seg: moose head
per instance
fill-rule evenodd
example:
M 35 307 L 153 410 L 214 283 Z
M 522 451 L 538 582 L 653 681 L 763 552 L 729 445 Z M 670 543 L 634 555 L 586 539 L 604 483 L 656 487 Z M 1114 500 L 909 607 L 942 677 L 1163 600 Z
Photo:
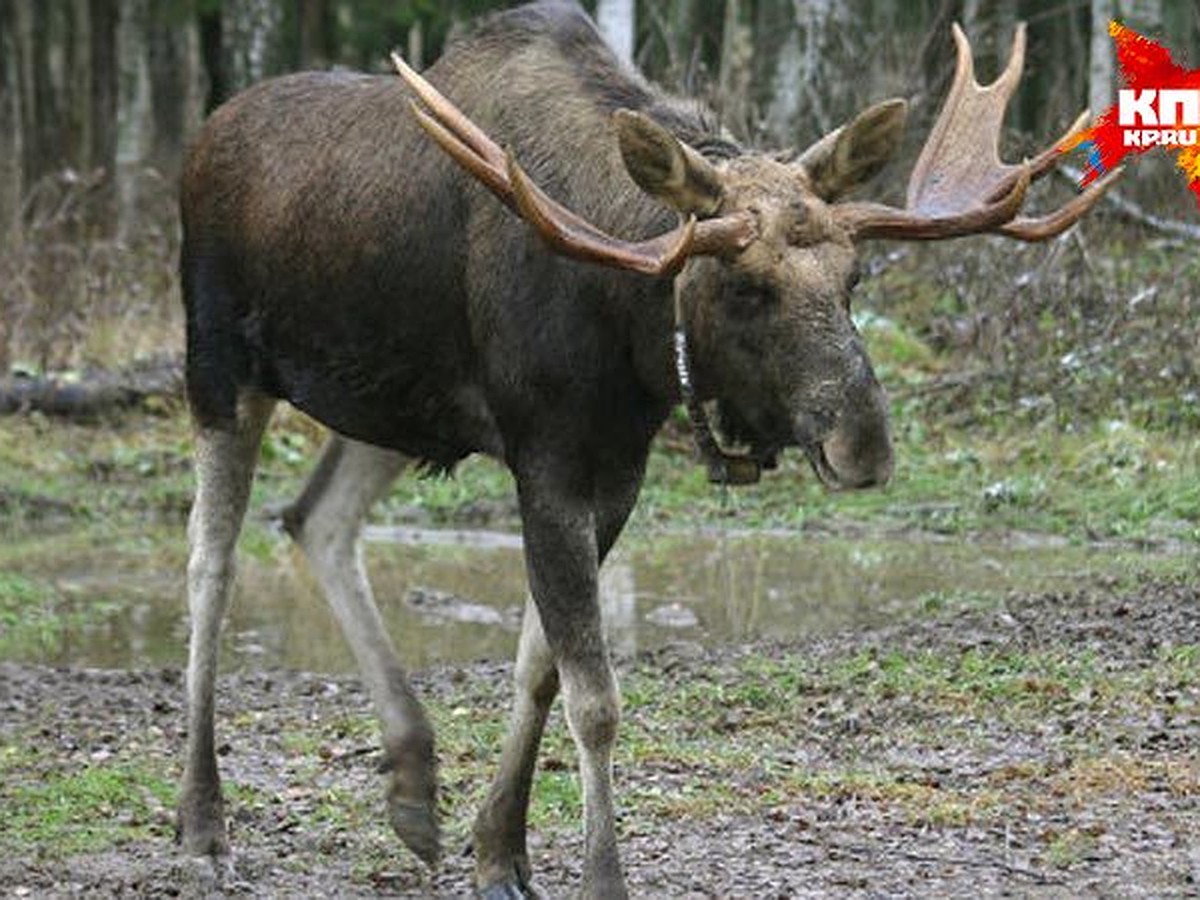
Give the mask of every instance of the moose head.
M 1004 113 L 1024 69 L 1025 29 L 1018 26 L 1007 68 L 986 88 L 975 79 L 970 45 L 960 27 L 953 26 L 958 61 L 951 89 L 910 176 L 905 208 L 843 199 L 879 171 L 898 150 L 907 116 L 907 102 L 895 99 L 876 104 L 789 161 L 769 153 L 750 153 L 712 162 L 646 114 L 622 109 L 613 114 L 613 127 L 627 171 L 641 189 L 678 212 L 681 224 L 670 232 L 640 243 L 612 237 L 557 203 L 535 185 L 516 161 L 394 53 L 393 65 L 417 95 L 413 114 L 442 148 L 564 255 L 659 277 L 674 277 L 678 320 L 700 362 L 694 375 L 686 370 L 688 357 L 681 354 L 681 375 L 705 395 L 719 400 L 725 432 L 750 444 L 749 472 L 724 476 L 748 481 L 785 446 L 802 447 L 819 479 L 831 488 L 863 487 L 886 482 L 893 467 L 886 399 L 850 314 L 850 293 L 858 277 L 857 244 L 868 239 L 937 240 L 991 232 L 1023 241 L 1041 241 L 1060 234 L 1086 213 L 1121 173 L 1114 172 L 1053 213 L 1034 218 L 1020 215 L 1028 187 L 1056 165 L 1061 139 L 1033 159 L 1012 165 L 1000 161 L 999 144 Z M 1063 137 L 1073 134 L 1089 119 L 1085 111 Z

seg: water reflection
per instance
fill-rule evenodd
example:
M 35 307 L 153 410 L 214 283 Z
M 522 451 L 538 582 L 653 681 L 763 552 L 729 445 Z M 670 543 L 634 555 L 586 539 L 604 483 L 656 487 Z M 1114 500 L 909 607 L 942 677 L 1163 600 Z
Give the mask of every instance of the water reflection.
M 674 639 L 710 642 L 786 637 L 883 623 L 920 610 L 922 599 L 932 593 L 1064 587 L 1089 574 L 1113 570 L 1124 562 L 1110 550 L 915 540 L 848 540 L 786 534 L 711 533 L 625 538 L 601 573 L 601 594 L 613 648 L 624 655 Z M 379 606 L 407 665 L 416 668 L 440 662 L 512 657 L 526 590 L 519 536 L 501 533 L 371 528 L 365 551 Z M 66 628 L 50 648 L 37 651 L 36 661 L 115 667 L 179 665 L 185 657 L 186 622 L 182 560 L 165 564 L 161 554 L 107 549 L 103 556 L 79 558 L 76 572 L 59 576 L 55 584 L 66 603 Z M 328 672 L 351 671 L 354 664 L 300 554 L 282 537 L 256 554 L 241 554 L 238 588 L 225 633 L 225 666 L 283 666 Z

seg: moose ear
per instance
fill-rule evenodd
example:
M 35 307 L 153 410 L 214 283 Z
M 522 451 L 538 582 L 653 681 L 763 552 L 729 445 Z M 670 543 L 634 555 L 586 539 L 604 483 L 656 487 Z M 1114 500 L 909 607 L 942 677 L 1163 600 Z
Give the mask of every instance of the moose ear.
M 613 114 L 620 149 L 626 169 L 642 190 L 683 213 L 704 217 L 716 214 L 723 194 L 720 172 L 699 153 L 679 140 L 664 127 L 642 113 L 622 109 Z
M 851 121 L 826 135 L 802 153 L 794 162 L 804 170 L 815 193 L 829 203 L 869 180 L 893 157 L 902 142 L 907 114 L 907 102 L 902 99 L 892 99 L 874 105 L 858 115 Z

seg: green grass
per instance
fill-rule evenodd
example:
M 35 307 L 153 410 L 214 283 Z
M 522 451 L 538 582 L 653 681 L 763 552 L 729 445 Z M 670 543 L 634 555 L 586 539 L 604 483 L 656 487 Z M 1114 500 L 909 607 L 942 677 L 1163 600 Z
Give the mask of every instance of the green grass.
M 60 590 L 42 578 L 30 577 L 0 568 L 0 659 L 11 658 L 53 657 L 67 632 L 84 629 L 102 622 L 119 609 L 118 604 L 103 598 L 90 598 L 84 604 L 73 604 Z
M 674 424 L 652 454 L 646 482 L 630 525 L 635 529 L 722 527 L 914 529 L 946 534 L 1028 531 L 1083 541 L 1104 539 L 1200 541 L 1200 449 L 1189 432 L 1157 429 L 1122 419 L 1087 420 L 1066 431 L 1050 420 L 1027 426 L 957 428 L 938 421 L 911 399 L 893 402 L 897 466 L 892 483 L 884 490 L 831 494 L 820 486 L 798 453 L 784 454 L 781 467 L 754 486 L 726 490 L 709 485 L 691 450 L 687 429 Z M 100 529 L 143 522 L 148 517 L 179 527 L 192 498 L 190 429 L 182 416 L 135 421 L 115 429 L 49 425 L 42 420 L 7 419 L 0 437 L 0 535 L 13 543 L 90 524 Z M 434 524 L 477 523 L 516 527 L 513 478 L 494 461 L 474 457 L 460 465 L 453 477 L 404 477 L 376 512 L 377 520 Z M 254 497 L 255 510 L 286 502 L 296 495 L 321 443 L 320 431 L 295 413 L 281 416 L 268 437 Z
M 959 434 L 914 434 L 900 423 L 897 445 L 897 470 L 887 489 L 848 494 L 831 494 L 823 490 L 801 460 L 791 458 L 756 486 L 727 491 L 711 488 L 693 461 L 685 456 L 656 453 L 633 523 L 644 527 L 701 525 L 719 522 L 744 527 L 798 528 L 819 523 L 848 523 L 885 528 L 905 527 L 947 533 L 1030 531 L 1084 541 L 1098 538 L 1200 540 L 1200 454 L 1194 442 L 1122 427 L 1102 426 L 1081 434 L 1030 434 L 975 440 Z
M 0 848 L 9 853 L 28 854 L 50 860 L 117 847 L 128 841 L 169 834 L 162 811 L 173 802 L 176 786 L 153 767 L 128 761 L 82 764 L 77 770 L 42 772 L 34 779 L 27 773 L 38 766 L 39 753 L 34 748 L 0 747 L 0 800 L 6 813 L 0 818 Z
M 975 647 L 958 652 L 912 648 L 865 650 L 846 657 L 835 653 L 738 656 L 665 687 L 659 670 L 639 667 L 623 677 L 624 715 L 615 760 L 624 829 L 655 821 L 763 814 L 816 802 L 851 801 L 889 808 L 900 820 L 922 827 L 995 826 L 1009 816 L 1127 796 L 1153 783 L 1181 797 L 1200 793 L 1200 770 L 1193 756 L 1165 753 L 1124 736 L 1127 722 L 1149 721 L 1170 697 L 1193 697 L 1200 684 L 1200 646 L 1164 644 L 1152 661 L 1123 667 L 1073 645 L 1048 641 L 1031 648 Z M 52 859 L 112 849 L 132 840 L 168 839 L 175 788 L 174 764 L 161 736 L 148 738 L 136 755 L 124 751 L 74 768 L 37 750 L 41 735 L 30 733 L 0 746 L 0 850 Z M 381 784 L 354 790 L 326 778 L 340 753 L 378 746 L 377 722 L 363 711 L 312 721 L 303 713 L 277 723 L 277 743 L 286 761 L 285 787 L 278 791 L 226 779 L 227 810 L 236 822 L 266 821 L 326 836 L 330 848 L 342 847 L 338 835 L 366 833 L 352 868 L 366 879 L 395 851 L 382 817 Z M 442 800 L 450 844 L 467 840 L 471 819 L 493 775 L 506 720 L 507 688 L 465 682 L 465 687 L 426 701 L 437 733 Z M 530 810 L 530 826 L 544 833 L 578 829 L 581 802 L 574 747 L 556 710 L 543 745 Z M 931 778 L 901 761 L 886 762 L 886 748 L 944 748 L 989 759 L 1003 754 L 1012 734 L 1038 734 L 1047 724 L 1071 719 L 1075 730 L 1056 739 L 1060 752 L 989 767 L 977 777 Z M 1047 833 L 1044 854 L 1051 865 L 1070 866 L 1087 850 L 1088 834 Z M 942 600 L 941 612 L 988 601 L 966 596 Z M 246 712 L 227 726 L 236 729 L 260 728 Z M 796 755 L 804 747 L 822 749 L 816 760 Z

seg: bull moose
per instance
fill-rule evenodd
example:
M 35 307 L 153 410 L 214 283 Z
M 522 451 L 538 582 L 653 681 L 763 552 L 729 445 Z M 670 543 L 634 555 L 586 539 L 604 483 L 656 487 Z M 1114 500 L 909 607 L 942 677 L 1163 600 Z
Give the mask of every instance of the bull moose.
M 626 895 L 615 832 L 611 756 L 619 720 L 618 694 L 601 627 L 596 574 L 634 506 L 655 432 L 681 398 L 716 407 L 722 441 L 742 446 L 741 456 L 725 452 L 696 416 L 717 477 L 749 481 L 785 448 L 799 447 L 824 485 L 855 489 L 886 482 L 893 466 L 888 406 L 849 311 L 857 244 L 871 238 L 928 240 L 991 232 L 1032 242 L 1059 234 L 1095 204 L 1107 180 L 1039 219 L 1020 215 L 1029 183 L 1054 166 L 1055 149 L 1016 166 L 1001 163 L 997 149 L 1004 110 L 1023 69 L 1024 29 L 1018 28 L 1009 65 L 991 87 L 976 83 L 969 44 L 956 26 L 958 72 L 911 177 L 905 209 L 843 197 L 878 171 L 898 147 L 907 113 L 902 99 L 876 104 L 799 154 L 765 153 L 739 145 L 701 103 L 669 97 L 616 59 L 578 4 L 559 0 L 510 9 L 482 20 L 421 77 L 396 59 L 400 77 L 308 72 L 265 81 L 215 111 L 190 150 L 182 177 L 182 281 L 187 331 L 187 392 L 196 427 L 197 492 L 190 520 L 187 750 L 178 813 L 179 835 L 186 853 L 215 862 L 229 853 L 214 745 L 214 686 L 220 625 L 230 596 L 235 550 L 263 432 L 275 402 L 284 399 L 331 428 L 334 436 L 285 521 L 312 566 L 351 647 L 381 722 L 390 823 L 403 842 L 427 863 L 439 857 L 434 735 L 377 612 L 356 543 L 362 519 L 408 461 L 446 472 L 469 454 L 486 453 L 506 463 L 517 485 L 530 590 L 515 669 L 515 704 L 496 775 L 473 829 L 476 888 L 488 899 L 533 896 L 525 821 L 538 747 L 549 709 L 560 689 L 578 754 L 584 804 L 583 894 L 597 898 Z

